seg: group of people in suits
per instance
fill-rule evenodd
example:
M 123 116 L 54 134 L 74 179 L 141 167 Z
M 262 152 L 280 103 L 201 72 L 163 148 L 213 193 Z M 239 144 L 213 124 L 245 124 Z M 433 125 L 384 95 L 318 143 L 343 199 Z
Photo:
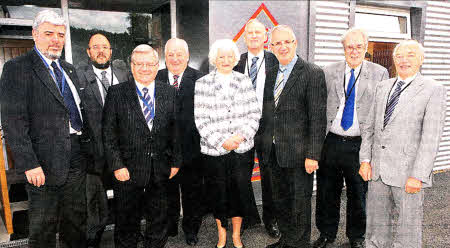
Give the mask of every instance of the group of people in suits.
M 189 58 L 188 44 L 183 39 L 173 38 L 166 43 L 164 51 L 166 69 L 159 70 L 159 54 L 147 44 L 138 45 L 130 56 L 130 70 L 111 65 L 112 49 L 108 38 L 101 34 L 92 35 L 86 50 L 90 63 L 77 69 L 60 58 L 64 45 L 66 30 L 65 20 L 53 11 L 45 10 L 37 14 L 33 24 L 34 49 L 25 55 L 11 60 L 5 64 L 0 82 L 2 123 L 6 140 L 14 157 L 16 171 L 27 178 L 30 223 L 29 247 L 56 247 L 56 232 L 62 247 L 99 247 L 108 217 L 106 189 L 114 189 L 114 247 L 135 247 L 142 238 L 146 247 L 164 247 L 169 236 L 177 236 L 181 205 L 183 209 L 182 227 L 187 245 L 196 245 L 205 207 L 203 193 L 208 185 L 210 207 L 217 224 L 217 248 L 226 247 L 228 219 L 231 218 L 233 248 L 243 248 L 241 237 L 244 228 L 261 223 L 250 180 L 256 155 L 260 166 L 263 206 L 262 220 L 269 236 L 280 239 L 266 248 L 329 247 L 336 238 L 342 189 L 345 181 L 347 197 L 346 234 L 352 247 L 422 247 L 423 188 L 432 186 L 432 169 L 443 127 L 446 92 L 444 86 L 422 76 L 419 71 L 424 59 L 424 49 L 416 40 L 401 41 L 392 53 L 398 76 L 389 80 L 387 70 L 381 66 L 364 60 L 369 38 L 363 29 L 351 28 L 341 36 L 346 60 L 321 68 L 300 58 L 296 53 L 298 43 L 292 28 L 286 25 L 278 25 L 267 34 L 265 26 L 255 18 L 245 25 L 244 38 L 248 52 L 241 54 L 233 41 L 227 39 L 215 41 L 209 52 L 209 62 L 216 68 L 206 75 L 188 66 Z M 316 224 L 321 236 L 311 245 L 311 204 L 314 171 L 317 175 Z M 142 216 L 147 220 L 143 236 L 140 229 Z M 271 53 L 263 49 L 268 38 Z M 399 211 L 398 221 L 394 223 L 394 209 Z

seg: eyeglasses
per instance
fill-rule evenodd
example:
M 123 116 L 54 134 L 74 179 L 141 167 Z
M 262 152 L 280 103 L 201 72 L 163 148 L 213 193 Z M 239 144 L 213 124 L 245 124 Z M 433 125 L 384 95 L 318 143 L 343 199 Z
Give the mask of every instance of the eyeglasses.
M 97 50 L 103 50 L 101 49 L 105 50 L 112 49 L 108 46 L 99 46 L 95 45 L 89 48 L 90 49 L 95 50 L 99 51 Z
M 411 60 L 415 59 L 416 58 L 416 54 L 414 53 L 410 53 L 405 56 L 405 55 L 398 54 L 394 56 L 394 59 L 400 61 L 404 59 Z
M 363 50 L 365 48 L 364 45 L 359 45 L 355 46 L 345 46 L 345 50 L 349 52 L 351 52 L 355 51 L 359 52 Z
M 139 62 L 137 63 L 133 62 L 131 63 L 139 69 L 146 67 L 149 68 L 155 67 L 159 65 L 159 63 L 152 64 L 148 63 L 143 63 Z
M 283 40 L 285 41 L 280 41 L 273 43 L 270 44 L 275 47 L 279 47 L 283 45 L 284 43 L 287 47 L 288 46 L 294 43 L 296 41 L 294 40 Z

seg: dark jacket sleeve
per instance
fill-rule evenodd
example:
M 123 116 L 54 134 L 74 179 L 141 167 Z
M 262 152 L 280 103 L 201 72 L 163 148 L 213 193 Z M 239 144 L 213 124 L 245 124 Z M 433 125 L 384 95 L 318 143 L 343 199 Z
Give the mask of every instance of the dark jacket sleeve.
M 31 138 L 29 135 L 29 119 L 32 118 L 29 114 L 28 109 L 28 96 L 27 96 L 29 88 L 26 84 L 32 82 L 30 76 L 30 70 L 25 70 L 23 63 L 19 63 L 14 60 L 6 63 L 3 68 L 3 72 L 0 81 L 0 92 L 1 118 L 2 126 L 4 131 L 5 139 L 11 151 L 14 158 L 14 164 L 17 172 L 21 173 L 40 166 L 36 155 L 33 149 Z
M 309 74 L 307 98 L 308 124 L 309 133 L 308 141 L 309 145 L 306 151 L 306 158 L 316 160 L 320 160 L 321 151 L 323 143 L 325 138 L 326 130 L 326 116 L 327 94 L 327 90 L 324 72 L 319 67 L 315 65 L 311 65 L 311 71 Z

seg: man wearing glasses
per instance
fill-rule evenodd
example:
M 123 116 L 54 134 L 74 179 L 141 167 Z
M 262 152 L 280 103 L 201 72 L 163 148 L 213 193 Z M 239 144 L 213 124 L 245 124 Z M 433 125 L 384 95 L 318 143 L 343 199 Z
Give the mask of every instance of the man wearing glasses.
M 264 164 L 271 166 L 273 183 L 272 188 L 278 223 L 281 236 L 279 241 L 266 247 L 274 248 L 310 247 L 311 223 L 311 198 L 313 186 L 313 172 L 317 170 L 326 127 L 326 100 L 327 94 L 324 73 L 319 67 L 303 60 L 296 54 L 297 42 L 295 35 L 291 28 L 285 25 L 277 25 L 270 34 L 270 48 L 279 61 L 279 66 L 273 67 L 267 71 L 264 92 L 262 117 L 257 135 L 256 144 L 257 150 L 261 152 L 261 159 Z
M 316 206 L 316 225 L 321 235 L 312 247 L 328 247 L 335 240 L 339 224 L 341 191 L 345 180 L 347 198 L 346 233 L 352 248 L 363 247 L 366 225 L 366 218 L 365 203 L 367 188 L 367 183 L 358 175 L 359 165 L 359 150 L 361 143 L 361 135 L 360 126 L 366 120 L 370 107 L 373 103 L 373 98 L 377 83 L 388 78 L 388 72 L 384 67 L 364 60 L 368 44 L 368 37 L 365 30 L 353 28 L 345 32 L 341 39 L 342 44 L 344 48 L 345 60 L 328 65 L 324 69 L 328 91 L 327 108 L 327 134 L 323 148 L 319 169 L 317 173 L 318 184 Z
M 137 243 L 140 232 L 140 222 L 142 214 L 147 221 L 144 236 L 144 247 L 164 247 L 168 239 L 167 230 L 168 226 L 167 213 L 168 206 L 167 193 L 169 179 L 176 175 L 181 164 L 181 148 L 177 140 L 179 133 L 175 120 L 175 109 L 176 89 L 164 82 L 155 80 L 158 71 L 159 61 L 157 52 L 148 45 L 139 45 L 133 51 L 131 57 L 131 67 L 132 77 L 125 83 L 111 86 L 105 101 L 103 121 L 103 139 L 106 159 L 109 168 L 114 174 L 113 182 L 115 213 L 115 247 L 137 247 Z
M 88 210 L 87 227 L 87 238 L 89 247 L 99 247 L 101 239 L 108 217 L 108 210 L 107 199 L 105 189 L 110 189 L 111 185 L 111 178 L 110 174 L 106 172 L 106 165 L 104 155 L 101 129 L 101 125 L 104 101 L 108 90 L 110 86 L 127 81 L 127 73 L 125 69 L 121 68 L 113 68 L 111 61 L 112 51 L 110 43 L 104 35 L 100 34 L 94 34 L 90 39 L 88 47 L 86 51 L 89 57 L 89 61 L 88 65 L 82 66 L 77 69 L 78 77 L 84 91 L 82 91 L 81 96 L 85 108 L 85 112 L 89 119 L 90 130 L 92 130 L 92 145 L 89 151 L 90 161 L 87 166 L 86 187 L 87 206 Z

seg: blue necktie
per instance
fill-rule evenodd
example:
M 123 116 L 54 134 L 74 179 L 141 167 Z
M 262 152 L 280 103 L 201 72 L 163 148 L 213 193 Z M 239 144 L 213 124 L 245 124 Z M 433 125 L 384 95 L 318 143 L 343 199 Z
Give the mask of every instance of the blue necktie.
M 55 62 L 53 61 L 51 64 L 52 67 L 55 75 L 58 86 L 58 87 L 62 93 L 64 100 L 65 103 L 69 111 L 70 119 L 70 124 L 73 129 L 77 131 L 81 131 L 82 127 L 82 123 L 80 114 L 79 112 L 75 101 L 71 90 L 68 84 L 67 80 L 65 80 L 64 89 L 61 88 L 63 87 L 62 83 L 64 75 L 63 74 Z
M 354 69 L 351 69 L 351 74 L 349 82 L 347 86 L 346 99 L 345 105 L 342 116 L 341 123 L 342 128 L 346 131 L 347 130 L 352 126 L 353 122 L 354 113 L 355 93 L 354 85 L 355 83 Z
M 148 88 L 144 87 L 143 90 L 144 93 L 143 98 L 148 104 L 144 104 L 144 116 L 146 120 L 147 123 L 151 123 L 151 122 L 154 118 L 154 103 L 152 99 L 151 98 L 150 94 L 148 94 Z
M 254 89 L 256 89 L 256 80 L 258 71 L 257 70 L 257 62 L 259 58 L 257 57 L 253 57 L 252 59 L 252 63 L 250 69 L 249 75 L 251 79 L 252 83 Z

